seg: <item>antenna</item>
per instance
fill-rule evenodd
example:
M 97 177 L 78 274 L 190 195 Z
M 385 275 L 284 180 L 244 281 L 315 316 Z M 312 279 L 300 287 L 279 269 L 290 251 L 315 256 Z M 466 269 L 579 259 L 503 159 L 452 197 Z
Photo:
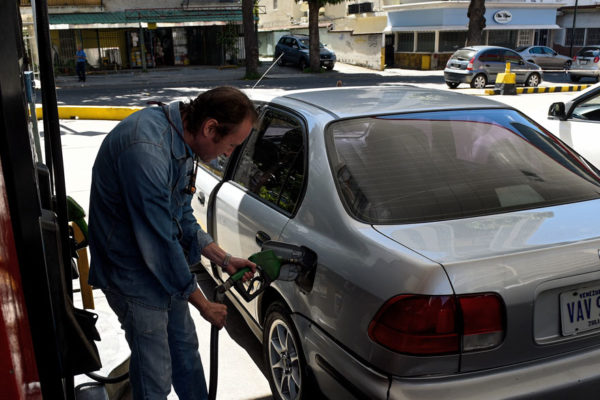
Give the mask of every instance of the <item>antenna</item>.
M 273 67 L 281 58 L 284 54 L 283 51 L 276 60 L 274 60 L 272 64 L 259 79 L 254 85 L 251 89 L 253 90 L 261 81 Z

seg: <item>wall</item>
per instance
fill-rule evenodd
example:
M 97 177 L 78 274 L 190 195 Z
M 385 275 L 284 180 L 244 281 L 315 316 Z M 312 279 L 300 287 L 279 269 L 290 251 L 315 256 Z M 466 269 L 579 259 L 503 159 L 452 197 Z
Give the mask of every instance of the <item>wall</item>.
M 336 52 L 338 62 L 362 66 L 378 70 L 381 69 L 381 60 L 382 38 L 382 34 L 351 35 L 351 32 L 343 31 L 329 31 L 325 33 L 322 32 L 320 38 L 322 43 L 327 44 L 327 47 Z

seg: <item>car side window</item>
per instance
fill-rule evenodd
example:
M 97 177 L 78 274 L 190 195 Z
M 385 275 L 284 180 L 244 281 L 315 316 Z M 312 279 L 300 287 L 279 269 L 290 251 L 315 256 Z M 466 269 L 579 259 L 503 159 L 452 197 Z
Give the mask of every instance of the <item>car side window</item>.
M 200 161 L 200 164 L 206 169 L 218 177 L 223 179 L 225 169 L 229 160 L 229 156 L 220 155 L 215 159 L 207 163 Z
M 542 48 L 538 47 L 535 47 L 530 50 L 530 53 L 535 54 L 542 54 L 543 52 L 542 53 Z
M 306 174 L 305 157 L 306 150 L 303 125 L 295 116 L 281 111 L 271 109 L 266 111 L 261 120 L 260 128 L 252 134 L 242 152 L 234 175 L 233 180 L 264 201 L 290 214 L 294 213 L 298 205 Z
M 522 59 L 521 58 L 518 54 L 508 50 L 504 52 L 504 62 L 509 62 L 515 64 L 519 64 Z
M 573 110 L 572 114 L 572 118 L 576 119 L 592 121 L 600 121 L 600 95 L 596 95 L 578 104 Z

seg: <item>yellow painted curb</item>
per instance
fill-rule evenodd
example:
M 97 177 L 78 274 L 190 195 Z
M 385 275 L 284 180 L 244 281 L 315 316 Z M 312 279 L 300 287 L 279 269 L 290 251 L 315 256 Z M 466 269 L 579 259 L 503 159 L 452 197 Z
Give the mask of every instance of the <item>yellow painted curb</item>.
M 133 113 L 144 108 L 142 107 L 128 107 L 106 106 L 58 106 L 59 119 L 76 119 L 99 120 L 122 120 Z M 43 118 L 43 112 L 42 107 L 36 107 L 36 116 L 38 120 Z
M 516 93 L 519 94 L 546 93 L 561 92 L 569 92 L 580 91 L 594 85 L 590 84 L 585 84 L 583 85 L 557 86 L 545 87 L 532 87 L 516 88 Z M 493 95 L 500 94 L 500 90 L 496 89 L 489 89 L 485 90 L 485 95 Z

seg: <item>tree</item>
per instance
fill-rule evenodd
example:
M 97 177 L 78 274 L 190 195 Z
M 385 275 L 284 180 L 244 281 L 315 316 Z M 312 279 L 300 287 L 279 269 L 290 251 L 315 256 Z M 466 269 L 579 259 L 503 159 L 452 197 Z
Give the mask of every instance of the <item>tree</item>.
M 320 71 L 320 54 L 319 23 L 319 9 L 327 4 L 335 4 L 340 3 L 345 0 L 307 0 L 309 9 L 308 13 L 309 15 L 309 59 L 310 69 L 312 72 L 316 72 Z
M 255 4 L 255 0 L 242 0 L 242 14 L 244 34 L 244 38 L 246 73 L 246 79 L 253 79 L 258 77 L 258 49 L 257 34 L 255 28 L 254 18 Z
M 470 0 L 470 2 L 467 15 L 469 19 L 467 38 L 467 46 L 484 44 L 483 41 L 483 30 L 486 26 L 485 11 L 486 13 L 485 0 Z

